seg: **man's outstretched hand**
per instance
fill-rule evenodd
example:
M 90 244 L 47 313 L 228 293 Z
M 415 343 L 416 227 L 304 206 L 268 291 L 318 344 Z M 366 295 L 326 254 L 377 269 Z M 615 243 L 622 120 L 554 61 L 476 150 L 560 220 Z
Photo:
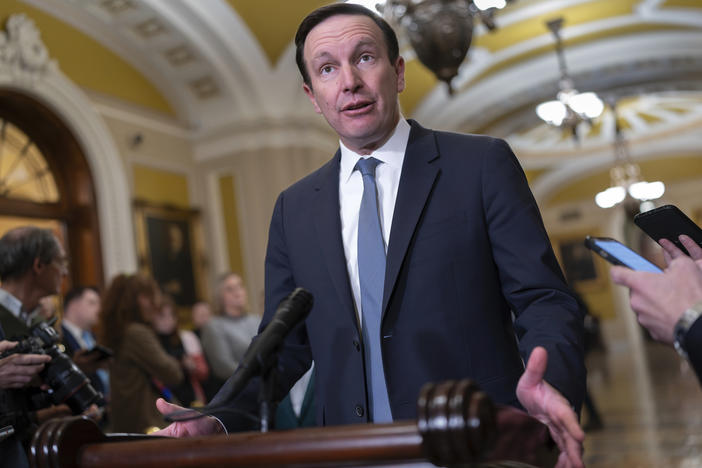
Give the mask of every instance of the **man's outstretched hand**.
M 177 421 L 162 429 L 151 434 L 170 437 L 193 437 L 213 434 L 224 433 L 224 429 L 220 422 L 215 418 L 210 416 L 204 416 L 199 418 L 185 421 Z M 186 411 L 187 409 L 167 402 L 161 398 L 157 398 L 156 403 L 157 408 L 164 416 L 181 411 Z
M 546 350 L 541 347 L 536 347 L 532 352 L 523 375 L 519 380 L 516 393 L 520 402 L 531 416 L 545 424 L 549 429 L 550 433 L 560 450 L 557 466 L 559 468 L 580 468 L 585 467 L 582 458 L 584 433 L 580 427 L 575 413 L 566 399 L 555 389 L 543 379 L 546 370 L 548 358 Z

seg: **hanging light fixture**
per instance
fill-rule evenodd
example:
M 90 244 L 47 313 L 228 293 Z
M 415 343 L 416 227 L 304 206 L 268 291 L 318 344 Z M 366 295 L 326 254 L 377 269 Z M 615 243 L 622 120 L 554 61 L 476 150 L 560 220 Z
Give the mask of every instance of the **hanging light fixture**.
M 475 16 L 491 31 L 496 29 L 494 18 L 496 11 L 504 7 L 513 0 L 387 0 L 383 1 L 371 0 L 348 0 L 354 3 L 359 3 L 373 10 L 379 11 L 392 24 L 399 27 L 399 32 L 407 37 L 420 62 L 432 71 L 438 79 L 447 83 L 449 94 L 453 94 L 451 82 L 465 58 L 472 42 Z
M 583 122 L 591 123 L 592 119 L 597 118 L 604 109 L 604 104 L 595 92 L 585 92 L 581 93 L 576 90 L 572 79 L 568 73 L 560 31 L 564 21 L 563 16 L 549 21 L 545 23 L 555 37 L 555 43 L 560 73 L 559 88 L 557 99 L 541 103 L 536 108 L 537 115 L 548 124 L 557 127 L 567 129 L 572 133 L 577 140 L 577 127 Z
M 610 176 L 612 185 L 595 196 L 595 203 L 602 208 L 609 208 L 617 205 L 622 202 L 628 197 L 633 200 L 637 200 L 640 205 L 662 197 L 665 191 L 665 185 L 662 181 L 648 182 L 642 179 L 639 165 L 633 162 L 628 150 L 628 146 L 623 134 L 617 113 L 616 101 L 610 104 L 614 118 L 615 124 L 615 140 L 614 144 L 615 154 L 615 163 L 610 172 Z

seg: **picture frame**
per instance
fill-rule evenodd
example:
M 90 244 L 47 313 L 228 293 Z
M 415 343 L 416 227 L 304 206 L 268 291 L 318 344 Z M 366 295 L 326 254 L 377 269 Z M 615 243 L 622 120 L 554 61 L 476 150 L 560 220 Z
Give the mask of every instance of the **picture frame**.
M 168 205 L 153 204 L 142 200 L 135 200 L 133 203 L 139 271 L 150 274 L 160 286 L 162 292 L 171 296 L 179 309 L 189 308 L 196 302 L 207 298 L 209 293 L 206 282 L 207 274 L 207 261 L 205 256 L 200 215 L 199 210 L 178 208 Z
M 587 292 L 600 290 L 607 287 L 605 261 L 588 249 L 584 242 L 586 235 L 597 236 L 597 232 L 589 231 L 583 231 L 565 234 L 552 238 L 552 245 L 557 258 L 568 283 L 575 289 L 581 292 Z

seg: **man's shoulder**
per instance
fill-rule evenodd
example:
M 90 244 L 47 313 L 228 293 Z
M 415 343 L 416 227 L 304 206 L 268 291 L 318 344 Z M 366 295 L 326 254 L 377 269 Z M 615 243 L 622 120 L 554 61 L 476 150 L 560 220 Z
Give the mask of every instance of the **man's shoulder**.
M 473 151 L 477 154 L 481 154 L 485 151 L 489 152 L 509 150 L 509 146 L 503 139 L 487 135 L 456 132 L 426 128 L 422 126 L 414 120 L 410 120 L 412 131 L 410 135 L 410 144 L 424 138 L 432 138 L 435 140 L 439 150 L 444 155 L 453 152 L 459 152 L 464 155 L 466 149 Z

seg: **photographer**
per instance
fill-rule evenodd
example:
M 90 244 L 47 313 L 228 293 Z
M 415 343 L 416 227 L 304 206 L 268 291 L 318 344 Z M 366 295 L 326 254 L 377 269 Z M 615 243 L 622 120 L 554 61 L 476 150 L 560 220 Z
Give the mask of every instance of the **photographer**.
M 63 248 L 50 230 L 33 227 L 20 227 L 8 231 L 0 240 L 0 327 L 3 331 L 0 338 L 18 340 L 30 335 L 31 315 L 42 297 L 59 293 L 62 281 L 68 272 L 66 255 Z M 71 414 L 65 405 L 53 406 L 46 404 L 37 407 L 42 409 L 37 411 L 36 398 L 46 392 L 26 388 L 30 381 L 52 360 L 51 356 L 32 353 L 10 354 L 0 360 L 0 425 L 5 437 L 0 444 L 0 460 L 13 460 L 8 466 L 28 466 L 21 444 L 31 437 L 34 426 L 49 418 L 62 414 Z M 3 340 L 0 344 L 0 353 L 5 353 L 17 345 Z

